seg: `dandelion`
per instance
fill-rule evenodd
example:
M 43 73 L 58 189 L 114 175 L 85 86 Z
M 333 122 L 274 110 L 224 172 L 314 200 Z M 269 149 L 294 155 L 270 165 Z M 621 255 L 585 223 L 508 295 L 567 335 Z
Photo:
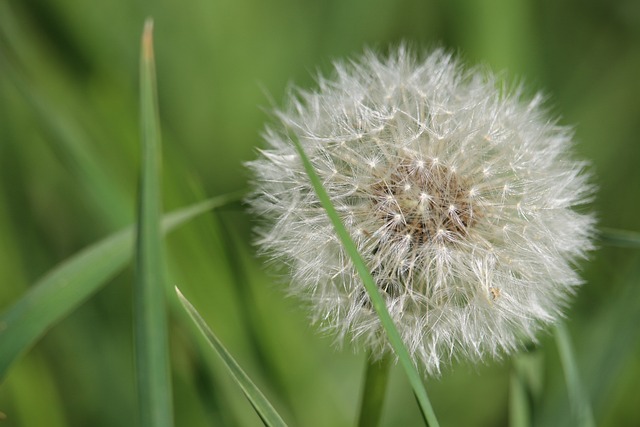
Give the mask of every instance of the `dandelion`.
M 284 260 L 291 275 L 290 291 L 308 304 L 314 321 L 335 334 L 339 343 L 349 338 L 379 356 L 391 350 L 359 276 L 336 236 L 291 141 L 295 138 L 302 144 L 342 220 L 368 266 L 402 338 L 414 360 L 429 373 L 438 373 L 442 364 L 457 358 L 475 361 L 510 353 L 524 340 L 535 340 L 536 331 L 559 318 L 569 298 L 581 281 L 573 267 L 592 247 L 593 217 L 573 210 L 593 197 L 584 163 L 571 159 L 572 133 L 546 116 L 539 94 L 527 102 L 519 91 L 499 87 L 493 74 L 477 69 L 465 71 L 454 57 L 438 49 L 421 61 L 403 46 L 384 59 L 370 51 L 358 60 L 336 64 L 334 79 L 319 78 L 317 92 L 296 91 L 287 110 L 277 112 L 278 124 L 265 130 L 266 148 L 249 166 L 255 175 L 256 190 L 249 204 L 266 222 L 259 230 L 259 246 L 274 259 Z

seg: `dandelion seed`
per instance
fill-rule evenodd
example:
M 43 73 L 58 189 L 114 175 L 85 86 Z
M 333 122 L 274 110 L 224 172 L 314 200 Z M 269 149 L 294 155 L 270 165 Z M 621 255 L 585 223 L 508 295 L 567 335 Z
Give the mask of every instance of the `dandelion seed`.
M 453 57 L 439 49 L 420 62 L 403 46 L 384 59 L 370 52 L 355 62 L 336 64 L 336 79 L 320 79 L 318 91 L 294 94 L 289 108 L 277 114 L 280 123 L 265 132 L 267 147 L 260 158 L 248 164 L 255 174 L 256 190 L 249 204 L 267 222 L 259 231 L 259 246 L 274 258 L 283 259 L 291 270 L 291 292 L 308 303 L 314 321 L 337 335 L 339 342 L 349 338 L 379 354 L 391 350 L 360 279 L 335 235 L 290 139 L 299 139 L 328 193 L 374 277 L 397 328 L 416 362 L 430 373 L 438 373 L 442 364 L 455 357 L 477 361 L 487 356 L 498 357 L 517 348 L 522 339 L 535 339 L 536 331 L 557 319 L 580 280 L 572 266 L 592 249 L 593 217 L 572 209 L 589 201 L 593 193 L 583 163 L 570 159 L 571 132 L 549 120 L 539 106 L 539 96 L 527 104 L 519 91 L 500 91 L 494 76 L 477 70 L 465 71 Z

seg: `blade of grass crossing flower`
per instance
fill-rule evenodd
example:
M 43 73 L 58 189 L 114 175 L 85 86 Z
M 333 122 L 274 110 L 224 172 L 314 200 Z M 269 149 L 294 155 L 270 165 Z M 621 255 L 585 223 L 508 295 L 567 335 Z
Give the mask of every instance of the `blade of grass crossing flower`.
M 201 332 L 205 337 L 207 341 L 222 360 L 236 382 L 240 387 L 255 410 L 266 426 L 273 427 L 283 427 L 287 425 L 262 393 L 255 385 L 207 325 L 204 320 L 193 306 L 176 287 L 175 289 L 181 303 Z
M 138 392 L 138 408 L 141 427 L 169 427 L 173 425 L 173 417 L 165 293 L 165 283 L 160 224 L 161 207 L 160 158 L 160 138 L 153 52 L 152 20 L 146 21 L 142 38 L 141 69 L 140 83 L 141 121 L 141 167 L 138 197 L 136 245 L 136 263 L 134 289 L 134 307 L 136 375 Z
M 64 261 L 41 278 L 16 302 L 0 315 L 0 382 L 4 379 L 12 363 L 52 327 L 70 313 L 126 266 L 133 253 L 134 230 L 131 226 L 97 242 Z M 166 233 L 200 215 L 213 209 L 241 199 L 244 193 L 232 193 L 210 199 L 173 212 L 164 216 L 162 222 L 162 231 Z
M 559 353 L 564 374 L 570 401 L 577 420 L 577 425 L 581 427 L 595 427 L 595 422 L 590 404 L 583 388 L 578 371 L 569 334 L 564 323 L 558 323 L 555 327 L 554 334 Z
M 343 246 L 362 280 L 372 304 L 388 337 L 389 341 L 406 373 L 413 389 L 424 418 L 431 427 L 439 427 L 438 422 L 419 374 L 390 316 L 378 289 L 368 268 L 357 250 L 356 246 L 341 220 L 303 148 L 297 138 L 291 137 L 292 141 L 301 158 L 306 172 L 323 207 L 326 211 Z

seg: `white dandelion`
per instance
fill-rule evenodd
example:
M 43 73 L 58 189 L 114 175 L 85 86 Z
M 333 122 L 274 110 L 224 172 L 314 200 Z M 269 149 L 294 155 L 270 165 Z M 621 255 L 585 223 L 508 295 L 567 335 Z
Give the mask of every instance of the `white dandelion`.
M 269 255 L 285 262 L 291 274 L 290 292 L 307 302 L 314 321 L 337 335 L 337 343 L 350 338 L 379 356 L 391 349 L 361 281 L 319 201 L 291 139 L 296 138 L 302 144 L 335 207 L 371 271 L 392 318 L 413 359 L 429 373 L 438 373 L 442 364 L 456 357 L 474 361 L 511 352 L 524 340 L 535 340 L 536 331 L 560 317 L 569 297 L 581 280 L 572 267 L 592 248 L 593 216 L 572 210 L 592 198 L 593 190 L 584 171 L 585 163 L 571 159 L 572 133 L 546 116 L 539 95 L 527 102 L 518 90 L 510 91 L 498 86 L 494 76 L 482 70 L 464 71 L 455 58 L 439 49 L 420 61 L 403 46 L 384 59 L 369 51 L 360 60 L 336 64 L 334 79 L 320 78 L 318 91 L 293 93 L 289 108 L 277 113 L 279 123 L 265 131 L 267 147 L 249 166 L 255 175 L 255 191 L 250 200 L 252 209 L 266 221 L 259 231 L 259 246 Z

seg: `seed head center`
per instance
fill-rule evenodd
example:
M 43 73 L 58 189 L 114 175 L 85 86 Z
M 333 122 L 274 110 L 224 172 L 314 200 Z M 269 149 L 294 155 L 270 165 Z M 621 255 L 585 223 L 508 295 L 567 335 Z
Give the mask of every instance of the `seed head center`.
M 384 169 L 387 173 L 377 177 L 370 189 L 372 210 L 388 232 L 393 235 L 392 240 L 409 239 L 412 244 L 421 244 L 438 240 L 454 241 L 467 235 L 469 227 L 473 226 L 478 216 L 474 209 L 473 192 L 467 180 L 439 161 L 403 161 Z

